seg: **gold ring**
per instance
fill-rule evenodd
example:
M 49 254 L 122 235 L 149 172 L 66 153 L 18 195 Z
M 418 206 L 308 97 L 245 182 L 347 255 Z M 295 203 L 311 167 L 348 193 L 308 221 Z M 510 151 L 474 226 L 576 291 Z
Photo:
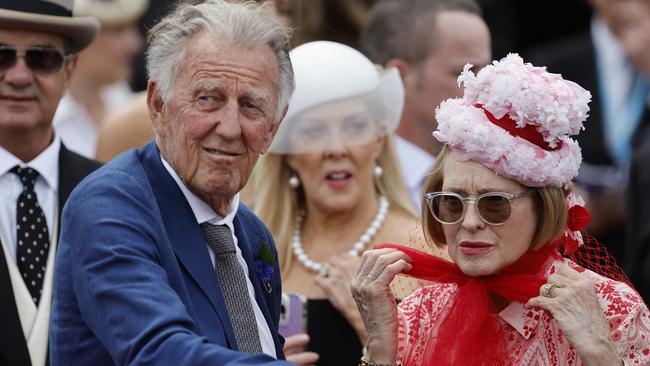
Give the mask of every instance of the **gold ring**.
M 544 285 L 542 290 L 543 292 L 543 296 L 550 298 L 553 298 L 553 290 L 554 290 L 559 286 L 556 284 L 548 283 Z

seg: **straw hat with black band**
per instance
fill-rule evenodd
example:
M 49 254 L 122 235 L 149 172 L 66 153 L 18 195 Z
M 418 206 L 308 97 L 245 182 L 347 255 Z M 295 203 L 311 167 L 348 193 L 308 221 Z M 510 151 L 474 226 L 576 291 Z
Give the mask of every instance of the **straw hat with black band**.
M 100 28 L 99 22 L 95 18 L 89 17 L 74 17 L 72 12 L 74 0 L 46 0 L 42 1 L 32 0 L 0 0 L 0 28 L 11 29 L 32 30 L 60 34 L 69 40 L 68 52 L 75 53 L 89 45 L 96 37 Z

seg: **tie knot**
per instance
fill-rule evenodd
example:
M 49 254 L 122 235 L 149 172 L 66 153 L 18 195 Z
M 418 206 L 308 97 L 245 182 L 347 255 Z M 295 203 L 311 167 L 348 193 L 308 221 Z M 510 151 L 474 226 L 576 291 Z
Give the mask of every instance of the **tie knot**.
M 29 190 L 33 190 L 36 180 L 39 175 L 38 171 L 30 167 L 23 168 L 17 165 L 9 171 L 15 174 L 19 177 L 25 189 Z
M 225 225 L 213 225 L 208 223 L 204 223 L 200 225 L 204 237 L 207 243 L 214 252 L 215 255 L 228 254 L 236 253 L 235 246 L 230 229 Z

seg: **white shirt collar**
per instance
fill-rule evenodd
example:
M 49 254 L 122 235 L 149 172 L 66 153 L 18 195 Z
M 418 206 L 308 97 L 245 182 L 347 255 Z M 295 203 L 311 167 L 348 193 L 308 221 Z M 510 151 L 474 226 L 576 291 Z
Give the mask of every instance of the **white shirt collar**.
M 61 147 L 61 142 L 59 137 L 55 134 L 52 143 L 34 159 L 28 162 L 24 162 L 2 147 L 0 145 L 0 176 L 8 173 L 10 169 L 17 165 L 23 167 L 28 166 L 36 170 L 54 192 L 58 192 L 58 182 L 59 172 L 58 165 L 59 154 Z
M 634 68 L 628 60 L 620 43 L 617 39 L 611 32 L 602 18 L 598 16 L 593 16 L 591 23 L 591 34 L 597 60 L 602 67 L 599 67 L 599 71 L 610 91 L 609 95 L 615 99 L 609 102 L 617 104 L 625 104 L 627 98 L 635 77 Z
M 195 216 L 197 223 L 200 224 L 207 222 L 216 225 L 227 225 L 230 229 L 234 231 L 233 221 L 239 206 L 239 193 L 236 194 L 231 201 L 228 213 L 225 217 L 221 217 L 213 208 L 190 191 L 173 169 L 163 157 L 161 153 L 161 160 L 165 168 L 177 184 L 188 202 Z
M 435 157 L 419 147 L 397 135 L 395 137 L 396 150 L 398 153 L 402 167 L 404 178 L 408 188 L 418 187 L 423 183 L 424 179 L 435 163 Z

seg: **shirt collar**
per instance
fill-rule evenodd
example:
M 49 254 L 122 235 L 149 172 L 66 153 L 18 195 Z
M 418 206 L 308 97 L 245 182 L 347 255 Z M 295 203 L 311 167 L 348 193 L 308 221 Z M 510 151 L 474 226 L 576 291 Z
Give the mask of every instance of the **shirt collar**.
M 197 223 L 200 224 L 207 222 L 214 225 L 226 225 L 234 231 L 233 221 L 239 206 L 239 193 L 236 194 L 231 201 L 228 212 L 225 217 L 220 216 L 214 209 L 190 191 L 166 160 L 160 155 L 163 165 L 179 187 L 190 206 L 195 216 Z
M 526 339 L 529 339 L 533 334 L 533 330 L 536 329 L 538 324 L 544 315 L 543 309 L 526 309 L 523 304 L 513 301 L 509 305 L 498 314 L 501 319 L 513 327 L 520 335 Z M 546 277 L 556 271 L 559 261 L 555 261 L 549 266 L 545 264 L 546 269 L 545 274 Z
M 55 134 L 52 142 L 47 148 L 31 161 L 27 162 L 22 161 L 7 150 L 0 146 L 0 176 L 8 173 L 10 169 L 17 165 L 24 167 L 30 167 L 35 169 L 53 191 L 58 192 L 58 178 L 59 174 L 58 163 L 59 154 L 61 147 L 61 142 L 59 137 Z
M 423 180 L 435 163 L 435 156 L 428 153 L 424 150 L 412 143 L 396 135 L 395 138 L 396 150 L 399 151 L 401 156 L 408 156 L 408 159 L 401 159 L 400 163 L 404 165 L 402 168 L 404 172 L 409 172 L 409 174 L 403 174 L 408 188 L 418 187 L 422 184 Z

